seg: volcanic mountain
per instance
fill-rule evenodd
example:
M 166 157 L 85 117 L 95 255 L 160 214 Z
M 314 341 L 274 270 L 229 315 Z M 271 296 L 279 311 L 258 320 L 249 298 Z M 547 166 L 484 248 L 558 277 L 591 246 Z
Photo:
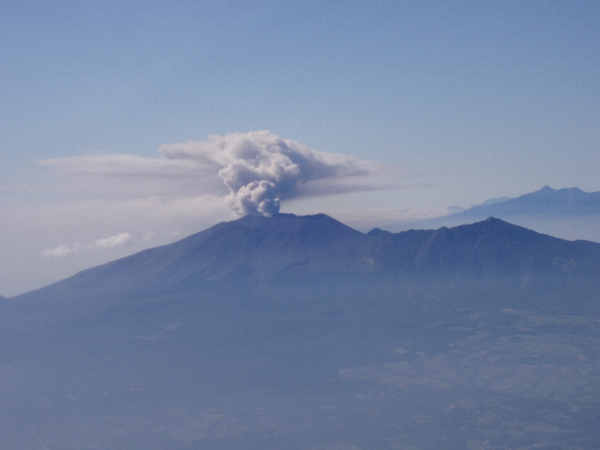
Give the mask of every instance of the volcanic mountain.
M 232 222 L 222 223 L 172 244 L 152 249 L 82 272 L 52 285 L 0 302 L 0 405 L 0 447 L 16 449 L 44 448 L 171 449 L 406 449 L 531 448 L 594 449 L 599 437 L 596 418 L 600 416 L 600 243 L 556 239 L 494 218 L 458 227 L 392 233 L 376 229 L 364 235 L 323 214 L 302 217 L 282 214 L 269 218 L 251 215 Z
M 175 243 L 147 250 L 125 258 L 84 271 L 68 279 L 12 299 L 16 303 L 60 301 L 66 299 L 103 299 L 193 291 L 214 286 L 241 286 L 246 289 L 310 280 L 334 278 L 347 283 L 368 278 L 389 277 L 403 281 L 444 277 L 457 283 L 463 277 L 492 279 L 501 275 L 520 278 L 536 276 L 562 281 L 591 277 L 600 265 L 600 244 L 583 241 L 570 242 L 545 235 L 492 218 L 474 224 L 435 230 L 415 230 L 393 233 L 375 229 L 365 235 L 323 214 L 301 217 L 290 214 L 281 214 L 271 218 L 251 214 L 235 221 L 219 224 Z

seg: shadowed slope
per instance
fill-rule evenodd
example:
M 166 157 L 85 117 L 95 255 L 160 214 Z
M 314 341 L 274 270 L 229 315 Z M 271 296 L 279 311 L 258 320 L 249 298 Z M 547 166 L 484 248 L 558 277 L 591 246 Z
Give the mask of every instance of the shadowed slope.
M 393 234 L 376 231 L 382 240 L 380 258 L 382 266 L 387 270 L 403 271 L 424 276 L 441 275 L 458 277 L 464 275 L 491 277 L 501 275 L 513 275 L 522 276 L 529 274 L 564 276 L 587 276 L 593 274 L 600 266 L 600 244 L 584 241 L 568 241 L 541 234 L 494 218 L 490 218 L 482 222 L 450 228 L 443 227 L 437 230 L 412 230 Z

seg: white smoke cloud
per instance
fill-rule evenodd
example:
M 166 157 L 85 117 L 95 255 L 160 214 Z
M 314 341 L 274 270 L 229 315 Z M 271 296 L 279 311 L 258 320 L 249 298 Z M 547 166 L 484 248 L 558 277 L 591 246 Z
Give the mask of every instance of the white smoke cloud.
M 40 165 L 51 169 L 61 182 L 52 186 L 56 195 L 63 193 L 69 198 L 76 191 L 78 198 L 106 199 L 117 203 L 131 198 L 141 202 L 151 199 L 159 199 L 166 204 L 184 199 L 206 199 L 211 204 L 221 202 L 224 211 L 228 209 L 241 215 L 251 213 L 270 216 L 279 213 L 282 200 L 302 198 L 331 194 L 401 188 L 390 183 L 399 176 L 397 171 L 382 164 L 347 155 L 315 151 L 291 139 L 284 139 L 268 131 L 256 131 L 210 137 L 206 140 L 164 145 L 159 148 L 163 158 L 152 158 L 133 155 L 108 154 L 75 156 L 39 161 Z M 228 212 L 219 212 L 224 219 Z
M 241 215 L 252 213 L 271 217 L 280 211 L 280 201 L 301 195 L 305 184 L 319 180 L 341 180 L 353 177 L 369 176 L 382 169 L 374 164 L 355 157 L 339 154 L 319 152 L 295 141 L 281 138 L 268 131 L 264 130 L 246 133 L 237 133 L 224 136 L 210 136 L 208 140 L 162 146 L 160 152 L 170 160 L 193 160 L 201 162 L 203 167 L 212 166 L 229 190 L 229 194 L 226 199 L 228 206 Z M 353 189 L 341 183 L 338 191 L 345 191 Z M 329 193 L 337 190 L 332 186 L 325 186 L 323 190 Z M 367 186 L 358 187 L 354 186 L 355 190 L 369 190 Z

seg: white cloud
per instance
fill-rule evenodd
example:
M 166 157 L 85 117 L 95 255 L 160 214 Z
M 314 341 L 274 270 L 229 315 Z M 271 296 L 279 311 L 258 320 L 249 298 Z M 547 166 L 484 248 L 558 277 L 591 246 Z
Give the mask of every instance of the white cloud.
M 130 233 L 124 232 L 126 233 L 120 233 L 116 235 L 107 238 L 97 239 L 94 243 L 87 247 L 91 250 L 96 250 L 107 249 L 127 245 L 132 243 L 133 239 Z
M 78 246 L 72 247 L 65 245 L 60 245 L 54 248 L 45 250 L 42 253 L 45 258 L 62 258 L 79 252 Z
M 63 258 L 72 255 L 79 254 L 82 249 L 89 251 L 96 251 L 110 249 L 132 244 L 133 242 L 133 238 L 131 234 L 127 232 L 123 232 L 106 238 L 97 239 L 91 244 L 83 246 L 78 243 L 70 246 L 65 244 L 59 245 L 53 248 L 42 251 L 42 255 L 46 258 Z

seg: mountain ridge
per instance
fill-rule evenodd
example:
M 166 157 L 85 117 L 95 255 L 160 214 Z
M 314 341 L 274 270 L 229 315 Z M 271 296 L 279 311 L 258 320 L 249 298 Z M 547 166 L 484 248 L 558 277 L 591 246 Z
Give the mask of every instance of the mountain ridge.
M 497 216 L 499 212 L 507 214 L 541 213 L 548 214 L 552 212 L 563 214 L 567 213 L 579 215 L 597 214 L 600 213 L 600 192 L 586 192 L 576 187 L 558 189 L 554 189 L 546 185 L 542 189 L 514 198 L 508 200 L 487 205 L 477 205 L 464 211 L 454 214 L 457 216 L 468 216 L 472 214 L 489 214 L 493 211 Z

